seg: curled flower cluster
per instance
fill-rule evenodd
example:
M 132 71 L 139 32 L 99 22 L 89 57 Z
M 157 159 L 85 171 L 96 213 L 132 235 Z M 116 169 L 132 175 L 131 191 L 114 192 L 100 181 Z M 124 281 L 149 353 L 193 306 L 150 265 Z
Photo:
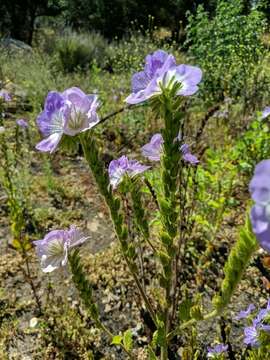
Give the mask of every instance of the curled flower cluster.
M 269 299 L 266 308 L 261 309 L 257 314 L 257 315 L 253 320 L 251 325 L 244 328 L 244 343 L 253 347 L 258 347 L 260 344 L 259 336 L 261 331 L 269 332 L 270 334 L 270 325 L 264 324 L 265 319 L 269 316 L 270 312 L 270 301 Z M 251 303 L 246 310 L 240 311 L 238 315 L 236 317 L 237 320 L 248 318 L 251 313 L 251 312 L 255 310 L 255 306 Z
M 251 196 L 255 203 L 251 210 L 250 215 L 253 231 L 261 247 L 268 252 L 270 252 L 270 159 L 259 162 L 255 168 L 254 175 L 251 180 L 249 187 L 250 192 Z
M 164 142 L 162 135 L 158 133 L 158 134 L 153 135 L 149 143 L 148 143 L 141 148 L 142 154 L 144 156 L 150 160 L 153 161 L 160 161 L 160 157 L 162 152 L 162 146 Z M 191 154 L 190 149 L 188 144 L 184 144 L 180 146 L 180 150 L 182 153 L 182 157 L 184 161 L 192 165 L 195 165 L 199 163 L 199 161 L 195 155 Z
M 41 267 L 44 272 L 51 272 L 58 268 L 66 265 L 67 263 L 69 250 L 85 242 L 88 238 L 83 235 L 79 229 L 72 225 L 69 230 L 54 230 L 49 232 L 42 240 L 38 240 L 33 242 L 36 247 L 37 254 L 41 260 Z
M 151 167 L 143 165 L 138 162 L 139 161 L 134 160 L 130 160 L 125 156 L 121 156 L 119 159 L 111 161 L 109 165 L 109 170 L 108 168 L 109 173 L 110 183 L 113 189 L 115 189 L 123 179 L 125 175 L 127 175 L 132 178 L 138 174 L 142 173 Z
M 188 144 L 184 144 L 180 147 L 181 153 L 182 151 L 183 160 L 186 162 L 192 164 L 190 165 L 195 165 L 199 163 L 199 161 L 197 157 L 195 155 L 191 154 L 190 149 Z
M 220 344 L 218 344 L 213 347 L 208 347 L 207 350 L 207 358 L 215 358 L 216 356 L 226 352 L 228 349 L 228 345 Z
M 71 136 L 74 136 L 91 128 L 99 122 L 99 118 L 96 111 L 99 104 L 96 95 L 86 95 L 83 91 L 76 87 L 72 87 L 61 93 L 53 91 L 49 92 L 45 102 L 44 111 L 38 116 L 37 121 L 38 126 L 41 133 L 45 138 L 35 146 L 39 151 L 46 152 L 54 152 L 56 149 L 61 139 L 64 134 Z
M 162 146 L 164 142 L 162 135 L 160 133 L 156 133 L 158 134 L 153 135 L 149 143 L 148 143 L 141 148 L 142 154 L 145 157 L 152 161 L 160 161 L 160 158 L 162 150 Z
M 198 91 L 198 84 L 202 78 L 202 71 L 197 67 L 183 64 L 177 65 L 174 56 L 161 50 L 157 50 L 152 54 L 148 55 L 145 59 L 145 66 L 143 71 L 134 74 L 132 78 L 132 94 L 127 97 L 125 101 L 129 104 L 138 104 L 144 102 L 153 97 L 161 94 L 163 88 L 172 88 L 176 82 L 180 85 L 177 95 L 187 96 L 192 95 Z

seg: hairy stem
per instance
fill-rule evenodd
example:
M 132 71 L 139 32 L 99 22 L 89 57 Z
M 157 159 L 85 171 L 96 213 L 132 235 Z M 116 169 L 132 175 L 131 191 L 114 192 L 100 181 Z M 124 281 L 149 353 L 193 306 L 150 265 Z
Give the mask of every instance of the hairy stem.
M 139 292 L 145 303 L 145 305 L 156 325 L 156 318 L 154 310 L 148 298 L 137 277 L 137 267 L 133 260 L 132 251 L 132 244 L 128 244 L 127 239 L 128 235 L 128 231 L 124 222 L 124 217 L 120 209 L 120 200 L 113 195 L 111 187 L 109 184 L 109 178 L 107 169 L 105 169 L 103 163 L 100 158 L 98 149 L 93 138 L 87 134 L 84 134 L 87 136 L 81 136 L 80 139 L 84 154 L 100 191 L 110 211 L 111 218 L 114 225 L 114 228 L 121 247 L 122 253 L 129 269 L 134 279 Z

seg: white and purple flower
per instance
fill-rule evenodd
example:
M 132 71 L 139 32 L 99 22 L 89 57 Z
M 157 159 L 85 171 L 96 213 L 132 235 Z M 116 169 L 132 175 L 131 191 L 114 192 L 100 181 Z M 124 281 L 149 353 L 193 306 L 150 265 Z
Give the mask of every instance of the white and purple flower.
M 215 358 L 216 356 L 226 352 L 228 349 L 228 345 L 220 344 L 218 344 L 213 347 L 208 347 L 207 350 L 207 358 Z
M 2 89 L 4 90 L 0 90 L 0 99 L 3 99 L 3 101 L 8 102 L 12 100 L 10 93 L 6 90 Z
M 253 318 L 252 325 L 244 327 L 244 343 L 252 347 L 257 347 L 261 344 L 259 339 L 260 335 L 260 331 L 270 332 L 270 325 L 266 324 L 264 324 L 265 319 L 269 316 L 270 312 L 270 301 L 269 299 L 266 308 L 260 309 L 255 318 Z M 236 318 L 236 320 L 245 319 L 251 314 L 251 312 L 255 310 L 255 306 L 254 304 L 250 304 L 246 310 L 240 311 Z
M 265 325 L 260 322 L 256 323 L 253 323 L 252 326 L 249 326 L 245 327 L 244 332 L 244 343 L 253 347 L 258 347 L 260 344 L 259 338 L 260 334 L 260 331 L 270 332 L 270 325 Z
M 270 253 L 270 159 L 267 159 L 260 162 L 255 168 L 254 175 L 251 180 L 249 187 L 249 189 L 251 196 L 255 203 L 251 210 L 250 215 L 253 231 L 261 247 L 265 250 Z
M 20 127 L 25 129 L 29 127 L 29 126 L 28 122 L 24 119 L 18 119 L 17 121 L 16 119 L 16 124 Z
M 86 95 L 83 91 L 76 87 L 72 87 L 61 93 L 53 91 L 49 92 L 45 102 L 44 111 L 37 117 L 37 122 L 40 132 L 46 138 L 36 145 L 36 149 L 43 152 L 54 152 L 56 149 L 63 135 L 75 136 L 79 133 L 89 130 L 99 122 L 99 118 L 96 112 L 99 104 L 96 95 Z
M 255 305 L 253 304 L 249 304 L 248 308 L 246 310 L 242 310 L 236 315 L 235 319 L 237 320 L 246 319 L 251 313 L 251 312 L 255 310 Z
M 153 135 L 149 143 L 148 143 L 141 148 L 142 154 L 144 156 L 148 158 L 149 160 L 154 161 L 160 161 L 160 157 L 162 150 L 162 146 L 164 142 L 162 135 L 160 133 L 156 133 L 158 134 Z
M 162 146 L 164 142 L 164 140 L 161 134 L 157 133 L 157 134 L 153 135 L 149 143 L 148 143 L 141 148 L 142 152 L 142 155 L 148 158 L 149 160 L 154 161 L 160 161 L 160 158 L 162 150 Z M 184 145 L 180 146 L 180 150 L 182 153 L 182 157 L 184 161 L 192 165 L 197 165 L 199 162 L 198 158 L 190 152 L 190 149 L 188 144 L 182 144 Z M 178 136 L 175 140 L 179 141 Z
M 146 166 L 139 163 L 138 161 L 134 160 L 130 160 L 125 156 L 121 156 L 120 158 L 116 160 L 112 160 L 109 165 L 108 171 L 109 173 L 110 183 L 113 189 L 116 189 L 117 187 L 123 179 L 125 175 L 127 175 L 132 178 L 133 177 L 141 173 L 142 173 L 150 168 L 150 166 Z
M 85 237 L 76 227 L 72 225 L 69 230 L 54 230 L 49 232 L 42 240 L 38 240 L 33 242 L 36 247 L 37 254 L 41 260 L 41 267 L 44 272 L 51 272 L 58 268 L 66 265 L 68 260 L 68 251 L 76 246 L 81 244 L 86 241 L 90 237 Z
M 198 89 L 198 84 L 202 78 L 202 71 L 197 67 L 183 64 L 177 65 L 174 56 L 166 53 L 165 51 L 157 50 L 152 54 L 148 55 L 145 60 L 145 66 L 143 71 L 134 74 L 132 78 L 132 94 L 127 97 L 125 101 L 129 104 L 138 104 L 144 102 L 154 96 L 160 95 L 162 92 L 162 88 L 172 88 L 176 82 L 181 85 L 176 95 L 187 96 L 192 95 L 196 93 Z
M 180 148 L 180 150 L 182 153 L 183 160 L 188 163 L 192 165 L 197 165 L 199 162 L 198 158 L 190 152 L 190 149 L 188 144 L 183 144 Z
M 268 107 L 265 107 L 262 113 L 262 119 L 263 119 L 267 118 L 270 114 L 270 106 L 266 106 Z

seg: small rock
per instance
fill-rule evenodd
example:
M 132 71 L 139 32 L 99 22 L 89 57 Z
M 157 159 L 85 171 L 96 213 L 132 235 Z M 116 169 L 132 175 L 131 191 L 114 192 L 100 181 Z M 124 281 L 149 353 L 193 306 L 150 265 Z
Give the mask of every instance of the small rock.
M 29 325 L 31 328 L 35 328 L 38 323 L 38 319 L 35 317 L 31 318 L 31 320 L 29 321 Z
M 112 308 L 110 304 L 106 304 L 105 307 L 104 312 L 107 313 L 111 312 Z

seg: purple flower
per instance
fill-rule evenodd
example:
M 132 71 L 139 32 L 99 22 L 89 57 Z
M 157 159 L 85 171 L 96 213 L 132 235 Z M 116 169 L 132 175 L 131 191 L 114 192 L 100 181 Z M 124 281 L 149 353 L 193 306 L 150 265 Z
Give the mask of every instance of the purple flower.
M 36 145 L 37 149 L 44 152 L 51 152 L 55 151 L 64 133 L 65 134 L 71 136 L 77 135 L 78 133 L 86 131 L 94 126 L 99 122 L 99 118 L 96 112 L 98 106 L 97 95 L 87 95 L 78 88 L 73 87 L 66 90 L 62 93 L 51 91 L 47 97 L 45 103 L 44 111 L 37 117 L 37 124 L 41 133 L 46 138 Z
M 138 174 L 142 173 L 151 167 L 143 165 L 138 162 L 139 161 L 134 160 L 130 160 L 125 156 L 123 156 L 119 158 L 119 159 L 111 161 L 108 169 L 109 173 L 110 183 L 113 189 L 117 189 L 116 188 L 123 179 L 123 178 L 126 174 L 132 178 Z
M 0 98 L 4 99 L 2 100 L 8 102 L 12 100 L 11 95 L 7 92 L 9 91 L 3 90 L 1 90 L 0 93 Z
M 162 92 L 162 88 L 167 88 L 171 89 L 175 83 L 181 84 L 181 86 L 177 93 L 177 95 L 187 96 L 196 93 L 198 89 L 198 84 L 201 80 L 202 76 L 201 70 L 197 67 L 181 64 L 183 65 L 177 65 L 174 57 L 161 50 L 157 50 L 152 54 L 148 55 L 145 60 L 145 66 L 143 71 L 134 74 L 132 78 L 132 94 L 127 97 L 125 101 L 130 104 L 137 104 L 145 101 L 154 96 L 160 95 Z
M 253 321 L 253 325 L 258 325 L 260 323 L 269 315 L 270 311 L 270 298 L 267 303 L 267 304 L 266 308 L 260 310 L 256 317 Z
M 199 161 L 197 157 L 190 153 L 189 145 L 188 144 L 184 144 L 180 147 L 181 153 L 182 151 L 183 160 L 186 162 L 191 164 L 192 165 L 196 165 L 200 162 Z
M 207 349 L 208 353 L 207 352 L 207 357 L 209 358 L 213 358 L 217 355 L 221 354 L 227 351 L 228 349 L 228 345 L 220 344 L 218 344 L 211 348 L 212 347 L 208 347 Z
M 255 202 L 255 204 L 252 208 L 250 214 L 251 222 L 254 234 L 255 234 L 260 246 L 268 252 L 270 252 L 270 159 L 259 162 L 255 168 L 254 176 L 252 178 L 249 186 L 249 190 L 252 198 Z
M 153 135 L 149 143 L 148 143 L 141 148 L 142 154 L 144 156 L 148 158 L 149 160 L 154 161 L 160 161 L 160 155 L 162 150 L 162 146 L 164 142 L 163 138 L 161 134 L 157 133 L 158 134 Z
M 16 119 L 16 124 L 21 127 L 24 128 L 28 128 L 29 126 L 28 122 L 26 120 L 22 119 L 18 119 L 17 121 Z
M 253 310 L 255 310 L 255 306 L 254 304 L 250 304 L 246 310 L 243 310 L 239 312 L 235 318 L 236 320 L 240 320 L 248 317 Z
M 89 238 L 85 237 L 76 227 L 72 225 L 69 230 L 54 230 L 50 232 L 46 235 L 44 239 L 35 241 L 33 242 L 36 247 L 37 254 L 41 259 L 41 267 L 44 272 L 51 272 L 58 268 L 67 264 L 68 256 L 68 251 L 74 247 L 80 245 Z
M 264 119 L 267 118 L 270 114 L 270 106 L 267 107 L 266 106 L 262 113 L 262 117 L 260 118 Z
M 259 345 L 258 339 L 259 335 L 257 328 L 255 325 L 253 325 L 244 328 L 244 343 L 253 347 Z
M 246 345 L 255 346 L 255 347 L 259 346 L 259 335 L 261 330 L 268 332 L 270 332 L 270 325 L 267 325 L 263 324 L 263 322 L 270 312 L 270 301 L 269 299 L 266 308 L 260 310 L 255 318 L 252 323 L 252 326 L 245 327 L 244 331 L 245 339 L 244 337 L 244 342 Z
M 249 187 L 249 190 L 251 194 L 252 199 L 254 200 L 256 204 L 263 206 L 266 206 L 270 201 L 270 159 L 266 160 L 264 160 L 257 164 L 255 168 L 254 175 L 251 180 Z
M 261 323 L 257 323 L 259 324 L 254 324 L 251 326 L 245 327 L 244 332 L 244 343 L 253 347 L 257 347 L 260 345 L 259 338 L 260 333 L 261 329 L 263 331 L 270 332 L 270 325 L 264 325 Z

